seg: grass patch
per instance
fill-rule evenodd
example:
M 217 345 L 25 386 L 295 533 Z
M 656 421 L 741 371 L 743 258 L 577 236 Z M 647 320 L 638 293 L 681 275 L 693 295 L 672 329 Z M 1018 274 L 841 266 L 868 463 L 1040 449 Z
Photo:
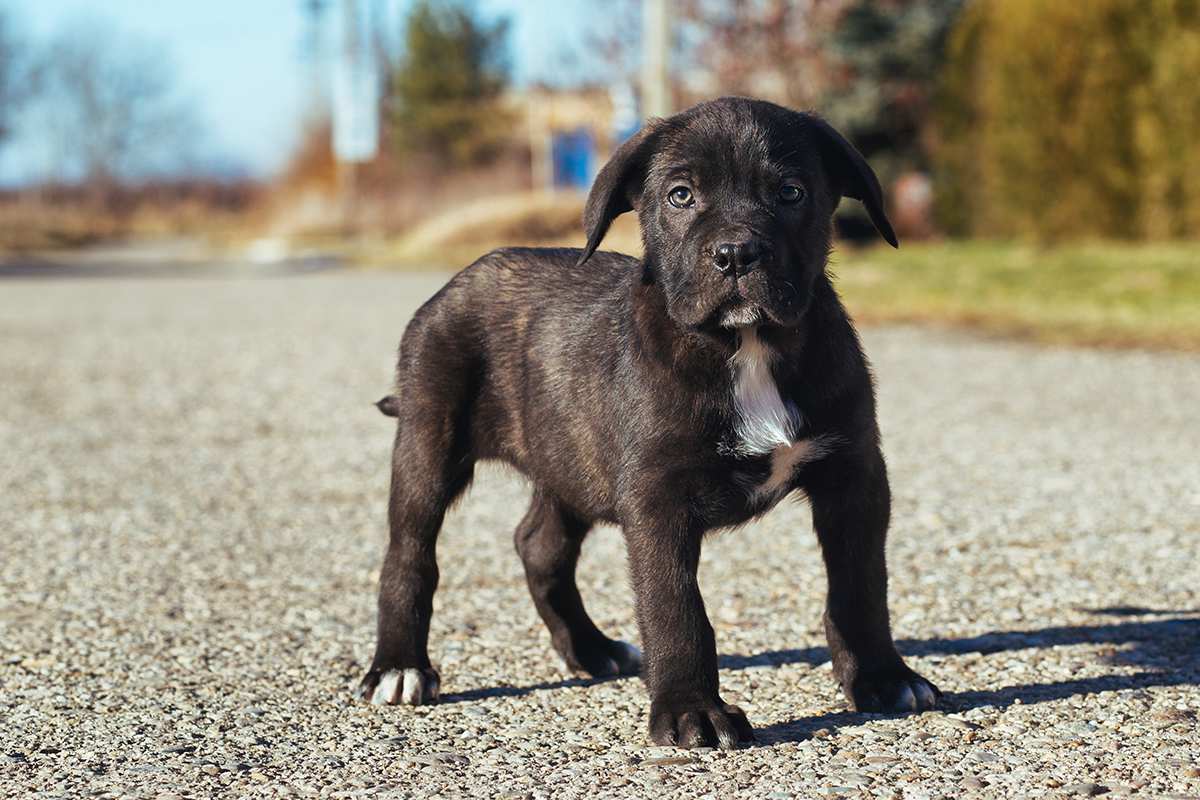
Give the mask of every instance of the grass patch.
M 996 334 L 1053 342 L 1125 347 L 1136 346 L 1178 349 L 1200 349 L 1200 243 L 1135 244 L 1097 243 L 1042 248 L 1018 244 L 972 241 L 903 245 L 899 251 L 881 247 L 862 250 L 842 249 L 833 256 L 831 268 L 841 293 L 855 317 L 863 322 L 904 321 L 965 326 Z
M 1200 350 L 1200 243 L 1183 242 L 1148 244 L 1091 243 L 1042 248 L 1031 245 L 978 240 L 961 242 L 905 243 L 898 251 L 884 246 L 858 249 L 839 244 L 831 260 L 831 270 L 849 309 L 859 322 L 913 322 L 971 328 L 986 333 L 1056 343 Z M 489 250 L 503 245 L 582 246 L 582 195 L 531 194 L 487 199 L 432 218 L 398 241 L 369 249 L 363 260 L 376 265 L 460 268 Z M 617 219 L 602 247 L 636 255 L 640 253 L 640 237 L 634 215 L 628 213 Z

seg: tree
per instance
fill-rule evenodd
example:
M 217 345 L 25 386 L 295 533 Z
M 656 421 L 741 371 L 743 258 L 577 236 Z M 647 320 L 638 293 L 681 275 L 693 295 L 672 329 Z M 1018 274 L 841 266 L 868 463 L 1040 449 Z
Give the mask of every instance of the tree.
M 938 148 L 939 204 L 943 218 L 956 233 L 1009 236 L 1022 235 L 1044 240 L 1084 237 L 1124 238 L 1197 236 L 1200 232 L 1200 152 L 1194 133 L 1200 126 L 1200 4 L 1193 0 L 1096 0 L 1082 5 L 1051 0 L 976 0 L 953 31 L 939 118 L 943 145 Z
M 21 106 L 27 101 L 31 93 L 31 83 L 30 66 L 26 42 L 18 35 L 7 11 L 0 7 L 0 144 L 12 133 L 13 120 Z
M 840 68 L 824 92 L 823 107 L 827 116 L 854 140 L 885 179 L 893 178 L 905 169 L 929 170 L 927 130 L 937 84 L 945 58 L 945 41 L 964 0 L 907 0 L 883 4 L 872 0 L 854 0 L 839 15 L 832 33 L 831 50 Z
M 906 171 L 931 169 L 931 110 L 944 60 L 948 33 L 965 0 L 731 0 L 681 0 L 685 24 L 685 81 L 702 97 L 725 92 L 758 96 L 795 107 L 815 109 L 846 134 L 868 159 L 886 187 Z M 866 217 L 859 206 L 849 203 L 843 217 Z
M 681 57 L 684 69 L 678 71 L 687 103 L 720 94 L 738 94 L 758 97 L 799 108 L 813 107 L 824 94 L 837 69 L 827 42 L 847 0 L 679 0 Z
M 170 61 L 163 52 L 137 39 L 101 27 L 92 22 L 74 24 L 58 34 L 49 44 L 38 69 L 37 109 L 63 179 L 82 180 L 100 188 L 184 171 L 194 157 L 197 125 L 189 106 L 176 94 Z
M 407 18 L 403 56 L 389 83 L 391 136 L 402 153 L 424 155 L 461 164 L 476 162 L 494 153 L 511 134 L 511 121 L 498 109 L 496 102 L 508 82 L 507 47 L 507 19 L 488 24 L 478 18 L 471 5 L 461 1 L 417 0 Z

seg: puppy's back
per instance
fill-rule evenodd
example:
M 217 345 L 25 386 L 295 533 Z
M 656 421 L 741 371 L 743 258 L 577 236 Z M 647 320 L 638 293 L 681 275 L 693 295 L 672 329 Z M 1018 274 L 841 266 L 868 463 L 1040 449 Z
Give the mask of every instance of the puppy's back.
M 582 266 L 577 263 L 582 251 L 577 248 L 544 248 L 513 247 L 494 250 L 484 255 L 456 276 L 477 291 L 496 292 L 489 304 L 502 313 L 520 311 L 519 307 L 509 305 L 509 300 L 544 301 L 572 307 L 600 302 L 610 302 L 614 291 L 628 288 L 630 279 L 639 276 L 640 262 L 631 256 L 610 252 L 598 252 Z

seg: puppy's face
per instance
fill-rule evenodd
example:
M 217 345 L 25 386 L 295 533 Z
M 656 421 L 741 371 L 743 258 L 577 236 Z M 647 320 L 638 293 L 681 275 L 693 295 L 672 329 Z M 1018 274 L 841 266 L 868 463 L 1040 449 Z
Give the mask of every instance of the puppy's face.
M 766 102 L 723 97 L 648 126 L 621 147 L 597 178 L 584 216 L 590 238 L 584 258 L 594 250 L 614 216 L 632 207 L 638 210 L 645 246 L 647 272 L 663 288 L 669 316 L 680 326 L 691 329 L 727 330 L 760 323 L 788 327 L 798 324 L 808 306 L 814 279 L 823 271 L 830 243 L 832 213 L 843 195 L 862 198 L 882 235 L 894 244 L 895 238 L 884 216 L 878 182 L 859 154 L 823 121 Z
M 732 104 L 715 106 L 704 113 L 683 114 L 661 138 L 650 160 L 638 207 L 648 259 L 667 297 L 669 313 L 682 326 L 731 328 L 764 322 L 785 326 L 795 325 L 805 310 L 812 280 L 824 268 L 830 237 L 830 217 L 837 201 L 812 138 L 802 125 L 788 125 L 796 115 L 775 112 L 771 106 Z

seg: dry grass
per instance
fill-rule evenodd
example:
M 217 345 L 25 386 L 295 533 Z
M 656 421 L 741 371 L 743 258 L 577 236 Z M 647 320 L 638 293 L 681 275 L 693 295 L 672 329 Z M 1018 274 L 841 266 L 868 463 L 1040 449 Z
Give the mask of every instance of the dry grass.
M 263 225 L 258 187 L 252 185 L 178 184 L 115 191 L 101 196 L 77 188 L 33 190 L 0 194 L 0 253 L 69 249 L 122 239 L 149 239 L 182 235 L 203 234 L 215 239 L 247 238 Z
M 901 249 L 839 247 L 830 266 L 848 306 L 860 322 L 913 322 L 963 327 L 991 334 L 1058 343 L 1200 350 L 1200 244 L 1189 242 L 1148 244 L 1082 243 L 1046 249 L 1017 243 L 971 241 L 904 244 Z M 431 219 L 394 244 L 372 249 L 366 260 L 377 265 L 459 268 L 491 249 L 504 245 L 581 246 L 583 196 L 546 194 L 506 196 L 475 203 Z M 604 242 L 605 249 L 640 254 L 640 236 L 633 215 L 624 215 Z
M 571 193 L 524 193 L 489 198 L 458 207 L 452 212 L 430 218 L 390 246 L 374 250 L 366 258 L 370 263 L 409 266 L 457 268 L 470 263 L 484 253 L 499 246 L 550 246 L 581 247 L 584 243 L 582 224 L 584 195 Z M 635 254 L 641 251 L 640 235 L 635 218 L 626 214 L 615 222 L 605 241 L 605 248 Z

